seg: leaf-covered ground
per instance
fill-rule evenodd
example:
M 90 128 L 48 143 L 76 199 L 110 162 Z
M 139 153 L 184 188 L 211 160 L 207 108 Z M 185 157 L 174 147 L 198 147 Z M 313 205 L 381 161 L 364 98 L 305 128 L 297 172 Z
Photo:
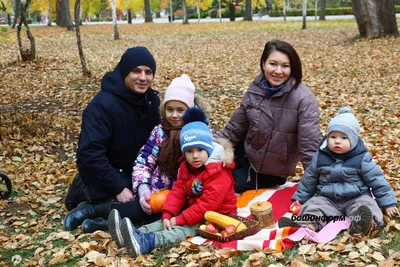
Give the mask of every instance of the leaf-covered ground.
M 18 266 L 36 265 L 49 266 L 91 265 L 140 266 L 241 266 L 243 261 L 246 266 L 265 266 L 269 263 L 278 266 L 328 266 L 352 265 L 357 266 L 394 266 L 400 262 L 400 229 L 399 219 L 390 222 L 381 236 L 374 239 L 351 239 L 346 232 L 331 243 L 324 245 L 302 243 L 284 253 L 264 252 L 241 252 L 194 246 L 184 242 L 169 250 L 157 250 L 151 255 L 132 260 L 124 249 L 118 249 L 105 232 L 86 235 L 79 230 L 69 233 L 63 232 L 62 223 L 65 213 L 62 201 L 70 178 L 76 172 L 75 153 L 83 109 L 98 90 L 102 75 L 113 69 L 122 54 L 129 46 L 146 45 L 156 57 L 157 67 L 154 87 L 163 93 L 170 80 L 186 72 L 214 107 L 211 124 L 215 130 L 224 126 L 252 80 L 259 73 L 259 60 L 265 43 L 272 39 L 281 39 L 292 43 L 299 53 L 303 63 L 304 81 L 314 92 L 320 103 L 322 132 L 340 106 L 349 105 L 354 109 L 362 127 L 362 137 L 400 199 L 400 39 L 380 39 L 368 41 L 355 39 L 358 32 L 354 21 L 307 22 L 308 30 L 300 30 L 302 22 L 259 22 L 207 23 L 184 25 L 171 24 L 119 25 L 121 40 L 113 41 L 112 25 L 85 26 L 81 28 L 82 41 L 89 68 L 94 76 L 90 79 L 82 79 L 75 34 L 59 27 L 32 27 L 39 59 L 28 64 L 19 61 L 15 29 L 0 33 L 0 169 L 8 174 L 13 181 L 14 193 L 8 201 L 0 201 L 0 265 L 8 266 L 14 264 Z M 292 179 L 297 180 L 302 171 L 299 166 L 298 175 Z

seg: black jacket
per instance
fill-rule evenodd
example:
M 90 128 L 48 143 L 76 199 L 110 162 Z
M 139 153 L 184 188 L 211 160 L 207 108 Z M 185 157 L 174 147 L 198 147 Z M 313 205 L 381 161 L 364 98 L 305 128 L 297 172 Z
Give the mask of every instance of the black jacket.
M 101 90 L 88 105 L 83 113 L 81 131 L 78 144 L 77 157 L 78 169 L 83 181 L 87 187 L 91 201 L 113 198 L 125 188 L 132 189 L 132 167 L 140 149 L 146 142 L 153 128 L 161 121 L 159 112 L 160 100 L 157 91 L 150 89 L 143 95 L 134 94 L 126 87 L 117 65 L 114 71 L 106 74 L 102 79 Z

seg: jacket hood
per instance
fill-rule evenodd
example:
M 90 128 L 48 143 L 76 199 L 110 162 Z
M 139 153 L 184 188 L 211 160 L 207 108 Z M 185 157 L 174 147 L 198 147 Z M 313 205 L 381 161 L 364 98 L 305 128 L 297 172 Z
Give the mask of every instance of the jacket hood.
M 234 151 L 233 146 L 228 140 L 220 138 L 216 138 L 218 139 L 214 139 L 212 143 L 213 147 L 213 151 L 209 158 L 208 159 L 205 164 L 206 166 L 211 163 L 215 163 L 222 162 L 223 166 L 227 166 L 233 163 L 234 159 Z
M 135 105 L 144 106 L 146 103 L 147 96 L 150 91 L 157 92 L 153 89 L 149 88 L 145 94 L 136 94 L 134 93 L 126 87 L 120 68 L 119 63 L 112 72 L 107 72 L 103 77 L 101 83 L 101 89 L 109 92 L 114 95 L 118 96 L 123 100 L 130 103 Z

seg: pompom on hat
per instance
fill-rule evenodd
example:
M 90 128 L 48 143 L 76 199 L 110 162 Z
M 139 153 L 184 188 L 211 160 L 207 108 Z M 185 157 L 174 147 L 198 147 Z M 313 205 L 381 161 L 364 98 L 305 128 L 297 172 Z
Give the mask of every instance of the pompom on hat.
M 356 118 L 353 114 L 351 108 L 347 107 L 342 107 L 339 111 L 337 116 L 336 116 L 330 120 L 328 127 L 328 134 L 329 134 L 334 131 L 342 132 L 342 133 L 346 134 L 349 139 L 351 146 L 350 150 L 354 149 L 357 145 L 359 136 L 360 126 Z
M 207 117 L 203 110 L 197 107 L 193 107 L 188 109 L 187 109 L 182 118 L 184 123 L 184 125 L 180 133 L 180 142 L 182 153 L 191 148 L 201 148 L 207 151 L 209 157 L 213 150 L 212 141 L 213 137 L 212 133 L 207 124 Z
M 118 65 L 119 68 L 122 76 L 124 78 L 135 68 L 142 65 L 148 66 L 152 71 L 153 73 L 153 77 L 154 77 L 156 70 L 156 64 L 155 60 L 153 56 L 147 48 L 142 46 L 136 46 L 138 47 L 133 47 L 126 50 L 126 51 L 122 56 L 120 61 Z
M 167 88 L 164 97 L 163 105 L 164 105 L 169 101 L 175 100 L 176 101 L 180 101 L 187 105 L 188 109 L 194 106 L 195 85 L 192 82 L 189 76 L 185 74 L 182 74 L 181 76 L 173 79 L 171 83 Z

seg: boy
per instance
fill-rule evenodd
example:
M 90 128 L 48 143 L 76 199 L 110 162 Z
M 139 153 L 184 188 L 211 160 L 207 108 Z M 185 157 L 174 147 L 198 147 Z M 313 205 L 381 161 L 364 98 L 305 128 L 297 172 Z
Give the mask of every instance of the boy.
M 237 199 L 233 187 L 234 183 L 231 172 L 234 167 L 232 146 L 225 140 L 212 140 L 212 133 L 206 124 L 207 118 L 203 111 L 196 107 L 188 109 L 182 118 L 185 124 L 180 133 L 180 146 L 183 153 L 177 179 L 168 195 L 163 208 L 162 220 L 141 227 L 137 230 L 129 219 L 125 217 L 120 224 L 120 219 L 117 209 L 111 212 L 108 221 L 109 227 L 112 237 L 119 245 L 127 247 L 130 255 L 134 258 L 141 254 L 150 253 L 154 248 L 170 246 L 176 242 L 197 234 L 196 229 L 203 220 L 205 212 L 210 210 L 225 214 L 237 214 Z
M 291 199 L 299 203 L 304 203 L 299 215 L 306 218 L 310 216 L 351 216 L 352 220 L 350 231 L 351 235 L 357 234 L 366 235 L 375 227 L 379 228 L 383 226 L 383 215 L 381 207 L 389 217 L 399 215 L 397 208 L 397 201 L 393 190 L 385 178 L 383 172 L 373 160 L 370 154 L 365 147 L 363 142 L 359 136 L 359 123 L 348 107 L 339 109 L 339 114 L 331 120 L 328 126 L 328 135 L 322 140 L 322 144 L 314 156 L 311 164 L 306 170 L 298 189 Z M 299 226 L 303 224 L 313 230 L 319 231 L 328 221 L 303 221 L 298 223 L 284 217 L 278 221 L 279 227 L 288 226 Z M 373 195 L 376 199 L 372 198 L 371 191 Z

